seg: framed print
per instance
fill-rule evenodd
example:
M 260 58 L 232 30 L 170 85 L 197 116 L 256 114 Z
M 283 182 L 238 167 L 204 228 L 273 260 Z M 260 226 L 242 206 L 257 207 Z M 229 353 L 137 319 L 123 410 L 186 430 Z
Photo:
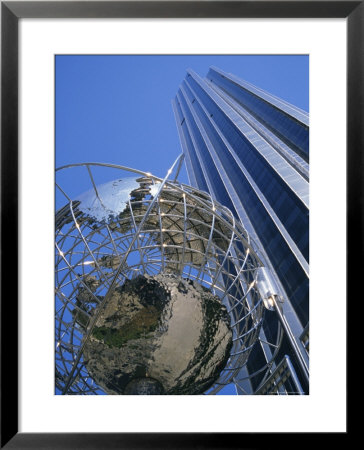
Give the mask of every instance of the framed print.
M 352 264 L 353 249 L 361 235 L 362 172 L 363 8 L 362 1 L 293 2 L 196 1 L 26 2 L 1 2 L 2 61 L 1 248 L 1 445 L 7 448 L 142 448 L 147 447 L 210 448 L 250 446 L 273 433 L 336 432 L 346 436 L 346 299 L 353 295 L 360 265 Z M 273 250 L 255 254 L 255 233 L 262 243 L 258 221 L 236 207 L 245 178 L 257 193 L 265 191 L 262 204 L 276 225 L 287 220 L 282 235 L 308 278 L 308 117 L 308 106 L 295 107 L 264 90 L 240 79 L 239 67 L 251 67 L 264 60 L 265 79 L 273 81 L 275 66 L 283 74 L 281 84 L 297 86 L 303 72 L 310 85 L 310 286 L 290 289 L 295 274 L 286 255 L 275 269 Z M 268 361 L 266 375 L 247 367 L 249 385 L 235 381 L 257 339 L 266 353 L 280 351 L 281 342 L 261 338 L 261 322 L 274 313 L 283 336 L 281 363 Z M 257 149 L 261 166 L 255 176 L 246 159 L 234 181 L 224 176 L 225 164 L 215 151 L 218 147 L 238 161 L 231 142 L 242 137 Z M 210 294 L 227 300 L 211 320 L 211 309 L 193 306 L 194 326 L 172 334 L 171 318 L 188 306 L 190 291 L 196 288 L 190 296 L 211 304 Z M 125 178 L 129 191 L 122 210 L 111 200 L 124 176 L 104 177 L 103 169 L 133 172 L 134 179 Z M 179 142 L 168 141 L 166 120 L 157 104 L 166 102 L 159 93 L 167 90 L 167 77 L 172 87 L 170 114 L 176 122 L 168 126 Z M 268 161 L 290 190 L 272 198 L 263 162 Z M 244 226 L 243 232 L 219 204 L 217 176 Z M 167 315 L 168 305 L 178 305 L 177 297 L 160 305 L 161 292 L 172 292 L 177 282 L 182 304 Z M 177 339 L 192 359 L 182 366 L 183 355 L 173 348 L 173 367 L 164 361 Z M 176 366 L 182 374 L 196 372 L 195 384 L 170 381 Z M 133 307 L 117 318 L 110 304 L 126 305 L 124 289 Z M 132 164 L 131 154 L 137 145 L 152 148 Z M 231 319 L 231 343 L 217 337 Z M 160 300 L 144 302 L 141 292 L 148 285 L 148 299 L 154 298 L 150 278 Z M 54 280 L 54 213 L 56 208 L 56 275 Z M 199 325 L 211 342 L 193 336 Z M 206 60 L 210 69 L 203 73 L 192 70 Z M 306 223 L 306 242 L 294 235 Z M 153 142 L 145 142 L 148 127 L 156 132 Z M 121 86 L 125 97 L 113 95 L 111 86 Z M 238 396 L 224 391 L 232 379 Z M 109 368 L 120 358 L 124 373 Z M 188 172 L 188 180 L 178 184 L 177 174 Z M 288 307 L 280 293 L 292 290 Z M 153 146 L 164 147 L 159 163 Z M 300 298 L 310 292 L 310 309 Z M 259 263 L 267 258 L 273 275 Z M 291 210 L 270 209 L 285 202 Z M 290 191 L 298 192 L 297 210 Z M 56 283 L 56 312 L 51 301 Z M 154 102 L 148 103 L 147 92 L 154 92 Z M 232 122 L 240 132 L 226 131 Z M 169 269 L 165 279 L 157 268 Z M 199 366 L 202 353 L 209 363 Z M 210 160 L 200 151 L 205 144 Z M 114 138 L 110 128 L 122 130 Z M 91 121 L 86 109 L 96 111 Z M 150 353 L 133 360 L 147 348 Z M 291 279 L 286 284 L 283 266 Z M 266 394 L 287 394 L 279 399 Z M 274 237 L 263 248 L 273 247 Z M 260 381 L 251 382 L 256 371 Z M 192 395 L 210 392 L 223 395 Z M 275 254 L 284 247 L 275 244 Z M 173 201 L 173 212 L 165 207 Z

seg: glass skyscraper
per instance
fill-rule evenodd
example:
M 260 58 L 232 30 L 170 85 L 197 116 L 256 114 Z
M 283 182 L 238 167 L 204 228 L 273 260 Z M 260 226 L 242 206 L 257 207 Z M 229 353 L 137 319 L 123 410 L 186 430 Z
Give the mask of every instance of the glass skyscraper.
M 211 196 L 229 208 L 242 223 L 254 240 L 259 254 L 266 268 L 271 284 L 277 291 L 278 300 L 266 315 L 259 342 L 255 346 L 247 366 L 235 380 L 238 394 L 307 394 L 309 390 L 308 376 L 309 324 L 309 122 L 308 113 L 225 71 L 212 66 L 205 79 L 189 69 L 172 104 L 191 186 L 210 192 Z M 281 342 L 279 350 L 275 350 L 277 341 Z

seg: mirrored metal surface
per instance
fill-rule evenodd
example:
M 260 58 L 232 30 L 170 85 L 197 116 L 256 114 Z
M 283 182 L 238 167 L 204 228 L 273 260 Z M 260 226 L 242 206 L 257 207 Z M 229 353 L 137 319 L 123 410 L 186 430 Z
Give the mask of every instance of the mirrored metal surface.
M 263 301 L 256 287 L 257 269 L 262 265 L 244 228 L 237 223 L 229 210 L 214 201 L 206 193 L 185 185 L 138 171 L 136 176 L 130 177 L 130 169 L 120 167 L 123 176 L 106 183 L 96 184 L 91 171 L 97 166 L 106 170 L 112 166 L 84 164 L 70 167 L 88 170 L 90 175 L 90 190 L 71 199 L 66 186 L 56 186 L 67 202 L 56 214 L 56 392 L 60 394 L 122 394 L 149 390 L 153 393 L 217 393 L 222 387 L 231 382 L 245 364 L 260 332 L 264 311 Z M 129 298 L 130 310 L 125 308 L 125 298 L 117 295 L 129 284 L 145 278 L 158 281 L 168 290 L 175 290 L 174 285 L 187 284 L 191 290 L 157 312 L 150 308 L 141 313 L 144 307 L 139 300 Z M 209 319 L 203 302 L 195 289 L 206 292 L 219 301 L 221 308 Z M 213 345 L 207 352 L 203 335 L 210 332 L 210 345 L 216 338 L 220 345 Z M 131 363 L 130 350 L 134 346 L 135 354 L 145 353 Z M 224 310 L 229 320 L 218 325 L 220 318 L 224 317 Z M 109 388 L 116 383 L 120 388 Z M 189 304 L 188 297 L 196 299 Z M 191 329 L 192 320 L 198 320 Z M 228 332 L 223 330 L 228 322 Z

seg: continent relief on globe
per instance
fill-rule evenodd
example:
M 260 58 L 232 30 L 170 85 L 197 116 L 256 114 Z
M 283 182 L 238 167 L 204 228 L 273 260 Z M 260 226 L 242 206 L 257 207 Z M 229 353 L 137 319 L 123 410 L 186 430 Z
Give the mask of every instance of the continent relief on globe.
M 201 394 L 214 384 L 228 360 L 232 344 L 232 335 L 229 316 L 221 300 L 208 289 L 193 281 L 165 273 L 153 276 L 140 275 L 115 289 L 100 314 L 84 347 L 84 363 L 89 373 L 98 385 L 108 394 Z M 80 305 L 92 302 L 90 293 L 80 287 L 77 300 Z M 99 282 L 91 276 L 86 276 L 84 281 L 92 292 L 96 291 Z M 87 331 L 87 322 L 79 311 L 75 313 L 75 320 Z

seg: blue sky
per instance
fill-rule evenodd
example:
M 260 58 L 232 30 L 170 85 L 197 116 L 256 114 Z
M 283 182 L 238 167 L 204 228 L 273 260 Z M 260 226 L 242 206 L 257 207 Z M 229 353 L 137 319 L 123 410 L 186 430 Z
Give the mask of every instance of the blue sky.
M 56 59 L 56 167 L 66 164 L 80 162 L 103 162 L 119 164 L 147 171 L 162 177 L 181 151 L 170 100 L 175 96 L 179 85 L 186 74 L 186 68 L 193 68 L 200 76 L 205 76 L 210 66 L 214 65 L 238 76 L 303 109 L 308 111 L 308 56 L 255 56 L 195 55 L 191 56 L 133 55 L 84 55 L 58 55 Z M 184 170 L 181 174 L 181 181 L 187 181 Z
M 181 55 L 80 55 L 56 55 L 56 84 L 55 91 L 56 109 L 56 167 L 67 164 L 85 162 L 100 162 L 118 164 L 150 172 L 163 178 L 181 150 L 171 104 L 181 82 L 186 75 L 186 69 L 190 68 L 205 77 L 210 66 L 214 65 L 243 79 L 305 110 L 309 111 L 309 57 L 305 55 Z M 75 195 L 85 191 L 83 179 L 74 177 L 72 170 L 64 174 L 63 183 L 68 183 Z M 179 178 L 183 182 L 189 182 L 184 168 Z M 223 393 L 233 393 L 228 387 Z

